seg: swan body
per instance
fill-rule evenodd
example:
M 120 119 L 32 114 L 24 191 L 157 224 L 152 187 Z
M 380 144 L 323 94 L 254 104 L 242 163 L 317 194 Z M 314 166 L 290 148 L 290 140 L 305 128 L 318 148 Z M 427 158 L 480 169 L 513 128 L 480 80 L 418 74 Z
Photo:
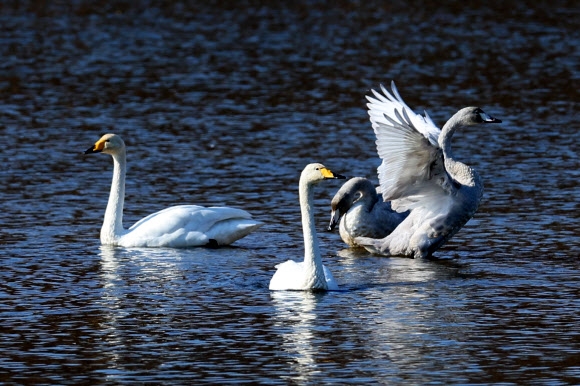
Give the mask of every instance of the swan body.
M 373 90 L 374 97 L 367 96 L 370 120 L 376 136 L 377 150 L 382 162 L 378 169 L 380 185 L 384 201 L 391 201 L 392 208 L 398 212 L 411 211 L 406 219 L 399 224 L 391 234 L 383 238 L 358 237 L 354 240 L 373 253 L 383 255 L 394 255 L 412 257 L 427 257 L 439 248 L 466 224 L 477 210 L 483 194 L 483 184 L 477 172 L 473 168 L 453 159 L 450 142 L 455 131 L 460 128 L 489 123 L 500 123 L 501 120 L 491 117 L 478 107 L 467 107 L 460 110 L 449 119 L 440 131 L 427 114 L 423 116 L 413 112 L 401 98 L 393 81 L 391 93 L 381 86 L 383 94 Z
M 100 235 L 101 244 L 128 247 L 186 247 L 212 245 L 228 245 L 250 233 L 262 225 L 260 222 L 253 220 L 250 214 L 244 210 L 225 207 L 205 207 L 194 205 L 183 205 L 170 207 L 143 218 L 128 229 L 123 228 L 123 213 L 125 189 L 126 163 L 126 146 L 120 136 L 113 134 L 105 134 L 84 154 L 104 153 L 112 156 L 114 164 L 113 176 L 110 194 Z
M 391 208 L 391 203 L 383 201 L 377 190 L 370 180 L 360 177 L 356 177 L 349 180 L 340 188 L 331 201 L 331 218 L 328 230 L 332 230 L 339 224 L 339 233 L 343 241 L 351 247 L 360 246 L 355 242 L 356 237 L 383 238 L 389 234 L 404 220 L 408 213 L 398 213 Z
M 318 183 L 326 179 L 344 179 L 345 177 L 334 173 L 321 164 L 315 163 L 306 166 L 302 172 L 299 183 L 299 194 L 305 250 L 304 261 L 300 262 L 289 260 L 276 266 L 277 270 L 270 282 L 269 290 L 338 290 L 338 286 L 331 273 L 322 263 L 314 222 L 313 205 L 313 187 Z

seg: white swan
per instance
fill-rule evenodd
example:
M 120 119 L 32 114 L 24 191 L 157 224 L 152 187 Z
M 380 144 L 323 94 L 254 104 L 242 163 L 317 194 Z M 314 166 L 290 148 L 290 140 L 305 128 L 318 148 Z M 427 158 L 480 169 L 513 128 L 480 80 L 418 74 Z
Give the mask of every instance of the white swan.
M 299 194 L 305 249 L 304 261 L 300 262 L 290 260 L 276 266 L 277 270 L 270 282 L 269 290 L 338 290 L 338 286 L 331 273 L 322 263 L 314 222 L 313 205 L 313 189 L 314 185 L 325 179 L 344 179 L 345 177 L 332 172 L 323 165 L 318 163 L 314 163 L 306 166 L 302 172 L 299 183 Z
M 359 237 L 355 240 L 370 252 L 383 255 L 396 255 L 414 257 L 427 257 L 440 247 L 462 227 L 475 213 L 482 197 L 483 187 L 480 177 L 474 169 L 453 159 L 450 141 L 456 129 L 486 123 L 500 123 L 501 120 L 491 117 L 478 107 L 467 107 L 460 110 L 448 120 L 440 131 L 428 115 L 422 116 L 413 112 L 401 98 L 393 81 L 392 86 L 393 95 L 381 86 L 384 96 L 373 90 L 374 98 L 367 96 L 370 119 L 377 139 L 376 144 L 382 163 L 377 170 L 384 201 L 391 201 L 392 208 L 399 212 L 410 210 L 408 217 L 389 235 L 381 239 Z
M 339 233 L 343 241 L 351 247 L 359 246 L 355 241 L 355 237 L 383 238 L 392 232 L 406 217 L 409 212 L 399 213 L 391 209 L 391 203 L 383 201 L 374 185 L 368 179 L 361 177 L 354 177 L 349 180 L 340 188 L 331 201 L 331 217 L 328 230 L 333 230 L 339 223 Z
M 224 207 L 205 207 L 193 205 L 183 205 L 171 207 L 145 217 L 128 229 L 123 228 L 123 213 L 125 189 L 126 163 L 126 146 L 120 136 L 113 134 L 105 134 L 84 154 L 104 153 L 112 156 L 114 164 L 113 176 L 111 189 L 100 237 L 102 244 L 129 247 L 184 247 L 212 245 L 210 246 L 228 245 L 245 236 L 263 224 L 252 219 L 250 214 L 244 210 Z

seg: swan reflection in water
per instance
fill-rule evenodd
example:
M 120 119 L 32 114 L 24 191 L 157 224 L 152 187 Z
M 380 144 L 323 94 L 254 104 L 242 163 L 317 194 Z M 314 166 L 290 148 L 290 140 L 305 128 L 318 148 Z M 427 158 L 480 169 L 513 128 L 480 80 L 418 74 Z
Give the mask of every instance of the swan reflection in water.
M 175 283 L 182 283 L 183 271 L 185 267 L 180 266 L 181 257 L 178 250 L 167 249 L 133 248 L 129 249 L 103 245 L 100 249 L 100 273 L 102 280 L 101 288 L 102 294 L 98 305 L 103 315 L 100 325 L 104 347 L 103 352 L 109 356 L 110 372 L 110 377 L 115 378 L 115 369 L 123 368 L 133 359 L 125 357 L 134 345 L 140 343 L 139 330 L 145 335 L 150 334 L 152 328 L 160 323 L 163 315 L 173 313 L 167 307 L 175 307 L 174 302 L 166 301 L 168 296 L 172 296 Z
M 357 323 L 353 323 L 352 328 L 362 329 L 358 335 L 366 335 L 369 341 L 374 342 L 368 355 L 374 358 L 380 357 L 387 358 L 389 362 L 407 370 L 414 369 L 418 372 L 425 372 L 424 356 L 431 355 L 445 357 L 445 350 L 466 350 L 462 343 L 471 333 L 471 325 L 477 322 L 467 306 L 469 295 L 465 290 L 465 266 L 460 262 L 453 260 L 440 260 L 387 258 L 367 255 L 363 252 L 348 248 L 337 252 L 341 260 L 342 274 L 348 276 L 352 286 L 356 288 L 348 311 L 358 316 Z M 444 346 L 437 342 L 445 342 Z
M 280 332 L 282 339 L 283 350 L 290 355 L 291 359 L 290 363 L 298 376 L 292 380 L 301 383 L 310 381 L 313 373 L 319 371 L 315 356 L 319 349 L 315 344 L 316 337 L 314 332 L 318 329 L 317 314 L 315 310 L 319 298 L 324 295 L 320 293 L 299 291 L 273 291 L 271 294 L 276 313 L 274 317 L 276 329 Z
M 309 292 L 272 292 L 271 297 L 275 310 L 274 325 L 281 340 L 282 349 L 294 371 L 288 375 L 296 383 L 309 383 L 317 380 L 324 368 L 334 366 L 341 369 L 352 368 L 358 372 L 373 371 L 375 367 L 398 366 L 405 370 L 420 373 L 425 372 L 425 355 L 443 356 L 445 349 L 466 350 L 461 342 L 469 336 L 472 319 L 466 305 L 465 294 L 459 285 L 461 267 L 455 262 L 373 257 L 349 248 L 338 252 L 342 269 L 337 272 L 337 278 L 344 284 L 343 291 L 325 294 Z M 328 347 L 348 347 L 350 357 L 333 353 Z
M 104 245 L 100 247 L 101 266 L 103 281 L 104 279 L 103 287 L 107 290 L 107 294 L 117 298 L 114 294 L 120 291 L 127 291 L 127 288 L 137 285 L 142 285 L 146 282 L 149 287 L 157 287 L 164 284 L 170 284 L 174 280 L 182 277 L 184 267 L 180 266 L 181 256 L 180 251 L 169 248 L 154 249 L 146 248 L 124 248 Z
M 458 268 L 453 266 L 447 265 L 448 261 L 437 261 L 425 259 L 416 259 L 388 258 L 377 256 L 369 256 L 365 250 L 361 249 L 346 248 L 336 252 L 341 260 L 342 273 L 349 276 L 349 281 L 354 282 L 358 285 L 366 286 L 374 283 L 391 284 L 398 283 L 427 282 L 437 280 L 448 279 L 454 277 L 457 273 Z

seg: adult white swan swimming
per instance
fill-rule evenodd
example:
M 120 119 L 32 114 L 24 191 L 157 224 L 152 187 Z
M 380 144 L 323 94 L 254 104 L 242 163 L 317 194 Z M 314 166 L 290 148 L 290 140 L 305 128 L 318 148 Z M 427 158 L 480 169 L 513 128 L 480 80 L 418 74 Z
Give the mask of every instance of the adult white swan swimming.
M 343 241 L 351 247 L 359 246 L 355 241 L 355 237 L 383 238 L 392 232 L 406 217 L 409 212 L 399 213 L 391 209 L 391 203 L 383 201 L 381 196 L 370 180 L 362 177 L 354 177 L 347 181 L 337 192 L 331 202 L 331 217 L 328 230 L 332 230 L 339 224 L 339 233 Z
M 427 114 L 423 116 L 413 112 L 401 98 L 393 81 L 391 94 L 381 85 L 383 95 L 373 89 L 374 98 L 367 95 L 370 119 L 376 136 L 377 149 L 382 162 L 378 169 L 381 192 L 385 201 L 391 201 L 392 208 L 399 212 L 410 210 L 408 217 L 389 235 L 381 239 L 359 237 L 354 240 L 371 252 L 377 254 L 407 256 L 416 258 L 429 256 L 461 229 L 477 210 L 483 194 L 483 184 L 478 174 L 473 168 L 453 159 L 450 142 L 453 134 L 459 128 L 488 123 L 500 123 L 501 120 L 491 117 L 478 107 L 467 107 L 460 110 L 448 120 L 440 131 Z
M 114 166 L 112 184 L 109 198 L 100 235 L 101 244 L 128 247 L 185 247 L 209 245 L 213 246 L 228 245 L 245 236 L 263 224 L 252 219 L 250 214 L 244 210 L 225 207 L 205 207 L 194 205 L 183 205 L 170 207 L 143 218 L 128 229 L 123 228 L 123 213 L 125 190 L 126 164 L 126 146 L 120 136 L 113 134 L 105 134 L 84 154 L 103 153 L 112 155 Z
M 269 290 L 338 290 L 338 286 L 329 270 L 323 265 L 314 223 L 313 204 L 313 186 L 326 179 L 344 179 L 345 177 L 334 173 L 321 164 L 313 163 L 306 166 L 301 174 L 299 184 L 299 194 L 305 250 L 304 261 L 300 262 L 290 260 L 276 266 L 277 270 L 270 282 Z

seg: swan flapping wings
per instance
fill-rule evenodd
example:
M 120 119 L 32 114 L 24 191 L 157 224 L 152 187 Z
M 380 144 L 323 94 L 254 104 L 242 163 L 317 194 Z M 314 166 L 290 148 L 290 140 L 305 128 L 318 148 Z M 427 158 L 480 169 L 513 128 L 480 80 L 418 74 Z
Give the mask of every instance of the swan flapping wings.
M 445 169 L 443 153 L 438 143 L 439 136 L 441 131 L 433 122 L 426 112 L 424 116 L 413 112 L 402 99 L 392 81 L 392 94 L 381 85 L 382 94 L 372 89 L 374 97 L 368 96 L 368 111 L 374 132 L 377 138 L 376 143 L 378 154 L 382 161 L 378 169 L 378 174 L 382 193 L 384 201 L 393 201 L 393 209 L 400 212 L 412 209 L 417 201 L 421 201 L 428 197 L 439 196 L 446 196 L 452 192 L 454 188 L 452 180 Z

